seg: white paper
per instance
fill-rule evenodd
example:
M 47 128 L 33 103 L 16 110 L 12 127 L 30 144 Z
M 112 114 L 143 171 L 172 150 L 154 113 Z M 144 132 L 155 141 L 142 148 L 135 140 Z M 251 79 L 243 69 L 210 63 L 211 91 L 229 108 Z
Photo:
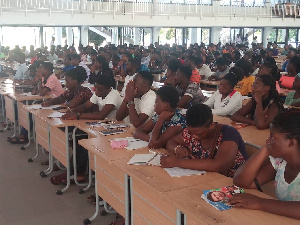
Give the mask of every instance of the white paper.
M 161 166 L 160 159 L 161 161 L 161 155 L 156 155 L 153 159 L 148 162 L 148 164 L 155 166 Z
M 129 126 L 129 125 L 125 123 L 116 124 L 112 124 L 102 123 L 100 124 L 106 129 L 110 129 L 125 128 Z
M 135 150 L 141 148 L 147 147 L 149 143 L 146 141 L 141 140 L 137 139 L 133 140 L 128 140 L 128 146 L 124 148 L 126 149 L 129 150 Z
M 244 100 L 251 99 L 251 97 L 247 96 L 242 96 L 243 101 Z
M 26 108 L 31 109 L 51 109 L 56 108 L 61 106 L 59 105 L 53 105 L 48 107 L 44 107 L 40 104 L 34 104 L 36 105 L 31 105 Z
M 26 96 L 40 96 L 38 95 L 32 95 L 31 92 L 27 92 L 29 93 L 23 93 L 19 95 Z
M 164 168 L 165 171 L 172 177 L 180 177 L 185 176 L 198 175 L 202 175 L 206 173 L 205 171 L 201 171 L 188 169 L 185 169 L 177 167 L 172 167 L 174 168 Z
M 157 155 L 153 154 L 135 154 L 129 161 L 127 164 L 134 165 L 147 165 L 149 161 L 150 161 Z
M 47 117 L 49 118 L 60 118 L 66 113 L 57 112 L 53 112 L 52 114 Z

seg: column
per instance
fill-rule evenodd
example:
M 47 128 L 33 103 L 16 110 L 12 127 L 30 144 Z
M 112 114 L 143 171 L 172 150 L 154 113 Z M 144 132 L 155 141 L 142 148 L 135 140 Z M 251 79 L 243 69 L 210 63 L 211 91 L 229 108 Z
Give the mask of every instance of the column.
M 0 46 L 3 46 L 3 38 L 2 25 L 0 28 Z
M 220 40 L 220 33 L 222 29 L 222 27 L 211 27 L 211 43 L 216 44 L 218 44 Z
M 44 38 L 43 31 L 43 27 L 40 27 L 39 34 L 40 40 L 41 46 L 40 44 L 41 49 L 44 49 Z
M 111 40 L 111 44 L 113 44 L 117 45 L 118 43 L 118 29 L 119 28 L 115 27 L 113 29 L 112 27 L 111 37 L 112 35 Z
M 72 46 L 73 42 L 73 31 L 72 27 L 67 27 L 66 30 L 67 39 L 67 43 L 68 47 Z
M 159 42 L 159 34 L 161 27 L 152 27 L 152 30 L 151 35 L 152 39 L 151 40 L 153 45 L 155 42 Z
M 88 34 L 89 26 L 81 26 L 80 33 L 80 41 L 81 43 L 84 47 L 88 45 L 89 41 L 88 43 Z
M 270 33 L 272 29 L 272 27 L 264 27 L 263 30 L 263 39 L 262 37 L 263 47 L 265 48 L 267 47 L 268 39 Z
M 140 28 L 139 27 L 135 27 L 134 29 L 133 27 L 134 33 L 134 45 L 140 45 Z
M 62 45 L 62 27 L 55 27 L 55 42 L 56 46 L 58 45 Z
M 190 36 L 191 44 L 193 44 L 198 43 L 197 30 L 197 28 L 190 28 Z

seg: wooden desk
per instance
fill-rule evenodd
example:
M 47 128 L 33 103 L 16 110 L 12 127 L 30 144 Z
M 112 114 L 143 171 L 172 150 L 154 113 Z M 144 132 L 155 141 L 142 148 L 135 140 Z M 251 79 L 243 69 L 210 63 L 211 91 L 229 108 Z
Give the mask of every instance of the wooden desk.
M 214 86 L 218 86 L 220 83 L 220 81 L 212 81 L 201 79 L 200 82 L 200 84 L 209 85 Z

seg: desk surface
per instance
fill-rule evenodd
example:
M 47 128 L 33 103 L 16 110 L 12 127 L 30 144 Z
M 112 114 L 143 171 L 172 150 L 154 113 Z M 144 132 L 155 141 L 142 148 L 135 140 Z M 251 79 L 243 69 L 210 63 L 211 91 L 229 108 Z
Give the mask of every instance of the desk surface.
M 220 81 L 215 81 L 203 80 L 204 79 L 200 80 L 201 85 L 202 84 L 216 86 L 220 84 Z

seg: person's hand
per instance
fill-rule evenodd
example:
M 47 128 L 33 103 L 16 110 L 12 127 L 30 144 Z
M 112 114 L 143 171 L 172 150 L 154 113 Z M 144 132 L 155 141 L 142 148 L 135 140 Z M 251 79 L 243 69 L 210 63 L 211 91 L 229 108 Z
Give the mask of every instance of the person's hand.
M 76 114 L 74 113 L 67 113 L 63 115 L 62 115 L 61 119 L 64 120 L 76 120 Z
M 236 194 L 232 196 L 234 197 L 229 198 L 228 202 L 229 204 L 234 206 L 234 207 L 251 209 L 256 210 L 260 209 L 261 203 L 264 200 L 261 198 L 251 194 L 242 193 L 240 194 Z
M 178 164 L 178 159 L 174 156 L 161 156 L 160 163 L 161 163 L 161 167 L 165 168 L 169 168 L 176 167 Z
M 190 154 L 187 148 L 183 146 L 177 146 L 175 149 L 175 154 L 177 158 L 185 158 L 189 156 Z
M 33 95 L 37 95 L 38 93 L 39 92 L 35 89 L 33 89 L 31 93 Z
M 175 112 L 165 111 L 163 111 L 159 116 L 159 120 L 168 121 L 170 121 L 173 116 L 174 116 Z
M 45 101 L 40 104 L 44 107 L 52 106 L 51 105 L 49 101 Z
M 257 104 L 262 103 L 262 98 L 263 94 L 256 92 L 254 94 L 254 98 Z
M 136 89 L 134 85 L 134 81 L 132 80 L 130 80 L 126 87 L 125 94 L 125 98 L 127 101 L 128 102 L 133 101 L 136 94 L 137 89 Z

